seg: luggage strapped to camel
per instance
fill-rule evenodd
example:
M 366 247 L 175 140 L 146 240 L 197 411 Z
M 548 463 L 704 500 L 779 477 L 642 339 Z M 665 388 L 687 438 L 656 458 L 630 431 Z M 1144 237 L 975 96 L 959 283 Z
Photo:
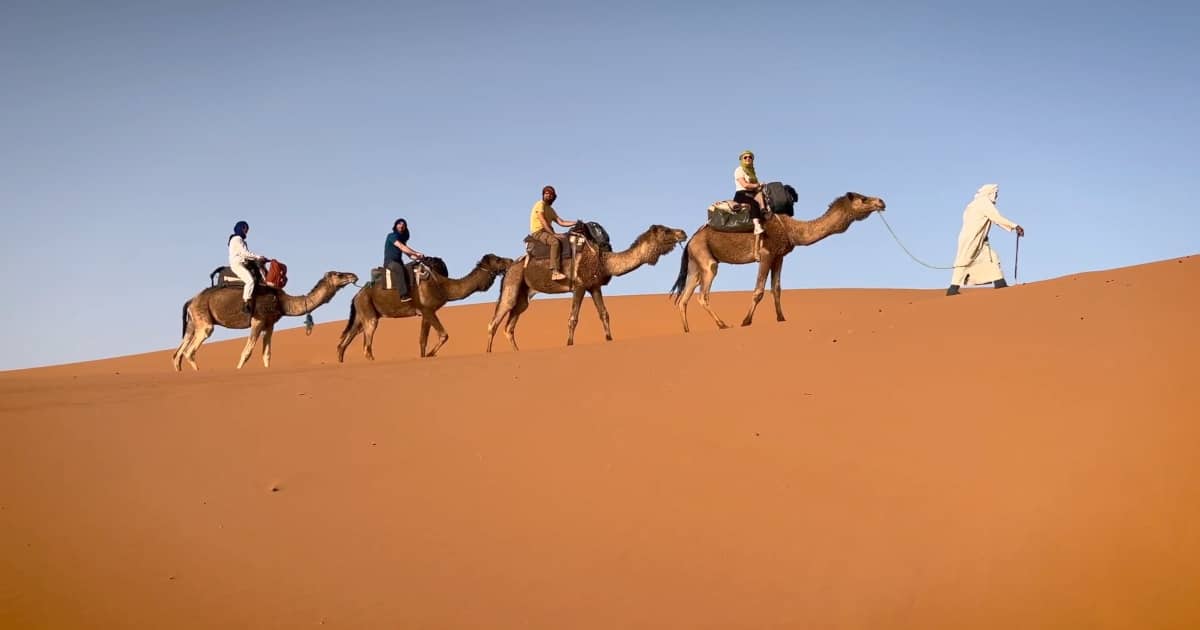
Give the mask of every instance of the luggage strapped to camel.
M 708 207 L 708 226 L 715 230 L 724 232 L 749 233 L 753 231 L 753 222 L 750 216 L 751 205 L 730 200 L 723 200 L 714 203 Z M 794 205 L 798 198 L 795 188 L 781 182 L 769 182 L 762 187 L 765 204 L 763 211 L 764 222 L 773 214 L 781 214 L 794 217 Z

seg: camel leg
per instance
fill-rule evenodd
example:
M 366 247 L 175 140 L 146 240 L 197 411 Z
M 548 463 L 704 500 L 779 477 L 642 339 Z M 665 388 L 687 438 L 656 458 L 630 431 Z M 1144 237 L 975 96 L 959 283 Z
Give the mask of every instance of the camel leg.
M 764 296 L 766 280 L 768 274 L 773 264 L 774 260 L 765 260 L 760 261 L 754 290 L 752 296 L 752 302 L 748 311 L 741 324 L 743 326 L 749 326 L 752 322 L 753 316 L 757 306 Z
M 612 341 L 613 338 L 611 332 L 609 314 L 604 303 L 601 287 L 597 286 L 591 293 L 595 306 L 605 332 L 605 337 L 607 341 Z
M 571 313 L 568 322 L 568 334 L 567 345 L 572 347 L 573 343 L 574 332 L 578 321 L 578 317 L 583 297 L 584 290 L 580 288 L 573 291 Z
M 785 321 L 782 309 L 781 300 L 781 271 L 784 258 L 780 257 L 774 261 L 771 268 L 772 290 L 778 322 Z
M 263 332 L 263 350 L 262 352 L 264 368 L 268 368 L 270 363 L 271 353 L 271 346 L 273 334 L 273 325 L 267 325 Z
M 337 346 L 337 354 L 338 362 L 342 363 L 344 359 L 344 352 L 353 340 L 363 329 L 362 323 L 362 319 L 356 317 L 355 321 L 351 323 L 347 330 L 343 334 Z
M 677 305 L 679 310 L 684 332 L 690 332 L 687 315 L 687 307 L 688 303 L 700 282 L 700 268 L 695 259 L 689 256 L 688 269 L 684 288 L 681 293 Z
M 251 324 L 249 337 L 237 364 L 237 369 L 241 369 L 251 355 L 263 328 L 263 323 L 257 319 L 252 319 Z
M 496 331 L 506 314 L 498 311 L 496 315 L 491 322 L 490 321 L 487 328 L 488 338 L 485 352 L 491 353 L 495 334 Z
M 364 355 L 366 359 L 374 361 L 372 346 L 373 342 L 373 338 L 379 322 L 379 318 L 375 317 L 368 317 L 364 316 L 362 319 L 362 324 L 364 339 Z
M 425 314 L 422 314 L 421 319 L 419 337 L 419 357 L 424 358 L 426 355 L 426 351 L 429 329 L 430 331 L 430 323 Z
M 497 301 L 496 307 L 493 318 L 489 323 L 487 328 L 488 332 L 488 339 L 486 352 L 491 353 L 495 333 L 513 309 L 516 301 L 519 290 L 515 289 L 510 289 L 506 276 L 506 282 L 502 284 L 500 296 Z
M 427 337 L 428 329 L 431 324 L 438 334 L 438 341 L 434 347 L 424 356 L 428 358 L 434 357 L 440 349 L 448 340 L 449 336 L 437 315 L 436 312 L 430 312 L 427 317 L 423 317 L 422 327 L 423 331 L 422 347 L 424 347 L 424 338 Z
M 711 259 L 707 264 L 702 264 L 700 273 L 701 277 L 700 294 L 699 292 L 698 300 L 720 329 L 728 328 L 728 325 L 715 313 L 711 307 L 709 298 L 712 284 L 716 276 L 718 265 L 716 260 Z
M 182 363 L 185 357 L 185 351 L 195 334 L 195 327 L 193 323 L 189 321 L 188 325 L 182 340 L 177 350 L 172 357 L 173 366 L 176 371 L 181 371 L 182 367 Z
M 507 324 L 505 328 L 505 335 L 514 351 L 519 351 L 516 341 L 515 332 L 520 315 L 529 307 L 530 295 L 528 290 L 523 290 L 518 293 L 517 300 L 509 314 Z
M 198 366 L 195 360 L 195 355 L 202 343 L 213 333 L 214 327 L 211 322 L 206 322 L 197 325 L 193 334 L 189 345 L 184 354 L 189 364 L 194 371 L 198 371 Z

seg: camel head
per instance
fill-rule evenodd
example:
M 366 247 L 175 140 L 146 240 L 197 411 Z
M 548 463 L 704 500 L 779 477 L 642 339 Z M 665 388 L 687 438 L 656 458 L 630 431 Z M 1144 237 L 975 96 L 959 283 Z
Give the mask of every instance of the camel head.
M 353 273 L 345 272 L 329 271 L 324 274 L 323 281 L 327 283 L 335 289 L 339 289 L 349 284 L 357 283 L 358 279 L 357 275 Z
M 842 210 L 848 213 L 854 221 L 858 221 L 867 218 L 871 212 L 878 211 L 884 211 L 886 207 L 884 200 L 876 197 L 870 197 L 854 192 L 848 192 L 836 200 L 831 204 L 830 209 L 836 206 L 840 205 Z
M 514 262 L 512 259 L 499 256 L 495 254 L 490 253 L 483 256 L 476 265 L 476 268 L 486 271 L 491 275 L 482 290 L 487 291 L 495 280 L 498 275 L 503 275 Z
M 648 263 L 654 265 L 658 258 L 670 252 L 679 244 L 687 241 L 687 233 L 683 230 L 656 224 L 653 225 L 635 241 L 632 248 L 636 248 L 642 245 L 648 246 L 647 252 L 650 256 Z

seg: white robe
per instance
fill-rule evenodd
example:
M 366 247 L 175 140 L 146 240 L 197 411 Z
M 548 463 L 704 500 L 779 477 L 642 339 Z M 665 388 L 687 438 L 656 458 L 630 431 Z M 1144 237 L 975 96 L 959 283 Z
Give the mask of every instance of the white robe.
M 1008 231 L 1014 230 L 1017 224 L 999 213 L 995 204 L 999 187 L 995 184 L 987 184 L 980 188 L 973 199 L 966 207 L 963 214 L 963 224 L 958 239 L 958 244 L 951 284 L 961 286 L 969 282 L 975 285 L 987 284 L 1003 278 L 999 257 L 987 241 L 988 233 L 993 222 Z

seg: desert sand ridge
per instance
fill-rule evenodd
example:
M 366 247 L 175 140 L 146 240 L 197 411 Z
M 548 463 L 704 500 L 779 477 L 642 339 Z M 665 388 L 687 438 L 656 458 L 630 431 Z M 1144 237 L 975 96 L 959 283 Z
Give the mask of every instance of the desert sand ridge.
M 662 295 L 608 298 L 617 341 L 604 344 L 598 320 L 585 303 L 574 348 L 563 348 L 568 301 L 536 299 L 520 323 L 521 352 L 482 353 L 491 303 L 443 309 L 450 340 L 442 358 L 417 360 L 416 321 L 385 321 L 376 337 L 374 363 L 365 362 L 356 343 L 339 366 L 333 355 L 342 322 L 277 332 L 271 369 L 252 359 L 241 372 L 233 370 L 242 340 L 205 344 L 198 373 L 171 371 L 170 350 L 0 375 L 0 627 L 687 628 L 1185 628 L 1200 627 L 1200 467 L 1200 388 L 1195 388 L 1200 257 L 1192 256 L 946 298 L 934 290 L 792 290 L 784 294 L 788 323 L 761 309 L 753 327 L 719 331 L 697 310 L 685 336 L 673 305 Z M 715 308 L 737 322 L 750 300 L 748 291 L 714 294 Z

